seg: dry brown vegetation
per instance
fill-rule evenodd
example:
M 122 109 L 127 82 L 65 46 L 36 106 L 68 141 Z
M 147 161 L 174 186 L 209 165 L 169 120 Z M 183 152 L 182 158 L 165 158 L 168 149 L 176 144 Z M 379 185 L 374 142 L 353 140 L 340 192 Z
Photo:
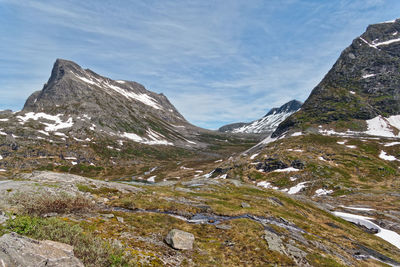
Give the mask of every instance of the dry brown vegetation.
M 42 216 L 46 214 L 53 213 L 61 214 L 78 213 L 87 212 L 95 209 L 95 207 L 89 199 L 80 194 L 69 194 L 61 192 L 56 194 L 47 192 L 29 193 L 25 193 L 17 192 L 9 196 L 8 201 L 12 204 L 16 206 L 18 213 L 31 215 L 38 216 Z

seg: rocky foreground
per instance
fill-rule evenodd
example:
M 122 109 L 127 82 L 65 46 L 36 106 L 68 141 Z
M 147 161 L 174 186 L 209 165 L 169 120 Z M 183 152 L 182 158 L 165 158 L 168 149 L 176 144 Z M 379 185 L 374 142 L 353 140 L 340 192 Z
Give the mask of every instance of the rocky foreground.
M 292 195 L 272 189 L 266 189 L 243 183 L 235 179 L 226 179 L 204 175 L 188 180 L 171 183 L 135 184 L 101 181 L 74 175 L 49 172 L 35 172 L 15 176 L 10 179 L 0 181 L 0 201 L 3 214 L 1 218 L 3 235 L 0 239 L 0 257 L 7 266 L 17 263 L 21 266 L 32 257 L 36 258 L 39 266 L 57 266 L 83 266 L 124 266 L 128 265 L 161 266 L 210 266 L 221 265 L 240 266 L 277 264 L 284 265 L 320 266 L 378 264 L 398 265 L 400 261 L 400 250 L 367 230 L 333 215 L 333 211 L 343 211 L 340 202 L 332 202 Z M 360 209 L 361 214 L 372 216 L 378 215 L 381 211 Z M 18 254 L 23 245 L 25 254 Z M 393 197 L 393 201 L 400 201 L 400 197 Z M 32 240 L 19 235 L 30 236 Z M 34 240 L 50 240 L 54 242 Z

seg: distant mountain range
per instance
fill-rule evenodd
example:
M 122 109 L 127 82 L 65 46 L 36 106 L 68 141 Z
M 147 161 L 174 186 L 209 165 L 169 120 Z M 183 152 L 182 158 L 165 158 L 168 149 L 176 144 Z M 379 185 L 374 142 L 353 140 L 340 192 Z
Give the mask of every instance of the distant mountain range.
M 302 105 L 301 101 L 293 100 L 286 103 L 278 108 L 272 108 L 266 115 L 259 119 L 248 123 L 236 123 L 225 125 L 217 130 L 221 132 L 240 133 L 265 134 L 270 134 L 277 128 L 279 124 L 283 121 L 289 116 L 299 110 Z

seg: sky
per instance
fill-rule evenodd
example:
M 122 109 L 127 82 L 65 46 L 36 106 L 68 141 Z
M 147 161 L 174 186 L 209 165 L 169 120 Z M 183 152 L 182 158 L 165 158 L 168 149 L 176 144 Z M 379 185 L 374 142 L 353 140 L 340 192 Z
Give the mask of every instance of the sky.
M 166 95 L 188 121 L 198 126 L 215 130 L 224 124 L 242 121 L 247 122 L 260 118 L 272 108 L 277 107 L 293 99 L 304 101 L 336 61 L 342 50 L 351 44 L 352 40 L 363 33 L 368 25 L 399 18 L 400 1 L 396 0 L 164 0 L 61 0 L 0 0 L 0 109 L 21 110 L 26 99 L 33 92 L 41 89 L 50 76 L 52 66 L 57 58 L 72 60 L 84 68 L 88 68 L 103 76 L 139 82 L 149 90 Z

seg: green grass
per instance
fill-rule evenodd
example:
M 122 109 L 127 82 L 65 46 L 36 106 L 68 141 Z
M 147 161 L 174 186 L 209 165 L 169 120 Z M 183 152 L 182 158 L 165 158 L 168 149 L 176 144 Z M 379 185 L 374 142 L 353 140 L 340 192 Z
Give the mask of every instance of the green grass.
M 77 224 L 70 223 L 57 218 L 53 218 L 45 219 L 36 217 L 22 216 L 18 216 L 13 220 L 9 220 L 5 228 L 7 230 L 36 239 L 43 240 L 50 240 L 68 244 L 74 246 L 74 255 L 82 261 L 87 266 L 99 267 L 104 266 L 128 266 L 129 261 L 125 258 L 123 250 L 113 246 L 101 239 L 96 237 L 91 233 L 86 232 Z

